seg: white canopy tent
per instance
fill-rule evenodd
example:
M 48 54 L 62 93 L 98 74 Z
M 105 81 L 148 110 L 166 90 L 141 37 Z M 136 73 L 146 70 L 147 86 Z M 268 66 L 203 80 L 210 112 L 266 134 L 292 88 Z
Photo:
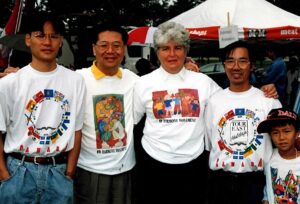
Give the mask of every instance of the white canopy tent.
M 182 24 L 190 31 L 192 38 L 216 39 L 218 36 L 217 30 L 221 27 L 225 27 L 229 25 L 235 25 L 239 27 L 240 38 L 246 38 L 250 37 L 259 38 L 263 37 L 267 39 L 281 39 L 300 38 L 300 31 L 298 32 L 300 28 L 300 17 L 275 6 L 272 4 L 264 0 L 207 0 L 201 4 L 169 20 Z
M 216 26 L 228 26 L 228 22 L 227 13 L 229 13 L 229 23 L 232 25 L 237 25 L 238 27 L 257 28 L 267 28 L 287 26 L 291 26 L 300 27 L 300 17 L 286 11 L 264 0 L 207 0 L 201 4 L 169 20 L 183 24 L 187 28 L 207 27 Z

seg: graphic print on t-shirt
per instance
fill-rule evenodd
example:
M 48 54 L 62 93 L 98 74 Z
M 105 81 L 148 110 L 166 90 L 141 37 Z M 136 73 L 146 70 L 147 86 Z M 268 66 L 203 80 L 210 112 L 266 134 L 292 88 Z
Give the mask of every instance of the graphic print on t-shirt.
M 99 95 L 93 96 L 94 117 L 96 137 L 96 148 L 99 150 L 98 153 L 109 153 L 117 151 L 124 151 L 126 147 L 127 135 L 125 129 L 125 115 L 123 99 L 123 95 L 113 94 L 108 95 Z
M 27 135 L 32 138 L 32 140 L 38 143 L 43 146 L 50 146 L 51 144 L 55 144 L 58 139 L 63 136 L 64 132 L 68 129 L 68 126 L 70 122 L 69 118 L 71 114 L 69 111 L 69 103 L 64 94 L 56 90 L 50 89 L 45 89 L 37 93 L 30 99 L 26 106 L 25 115 L 27 119 Z M 41 151 L 38 148 L 37 152 Z
M 300 177 L 294 174 L 292 170 L 289 170 L 286 176 L 281 178 L 278 174 L 278 170 L 279 169 L 270 167 L 271 169 L 272 186 L 274 194 L 274 203 L 277 204 L 281 204 L 285 203 L 290 204 L 297 204 L 297 202 L 299 194 L 299 187 Z
M 153 107 L 153 111 L 155 118 L 159 119 L 168 118 L 172 118 L 180 116 L 181 117 L 199 117 L 200 111 L 200 106 L 198 94 L 198 90 L 194 89 L 177 89 L 179 90 L 172 91 L 168 90 L 158 91 L 152 93 Z
M 258 134 L 256 128 L 261 119 L 256 115 L 254 111 L 248 109 L 242 108 L 237 108 L 229 111 L 224 114 L 219 121 L 218 124 L 219 139 L 217 140 L 219 148 L 227 156 L 234 160 L 243 160 L 253 154 L 259 147 L 262 144 L 263 136 L 262 134 Z M 249 164 L 253 167 L 257 167 L 262 168 L 262 160 L 261 158 L 257 164 L 255 164 L 252 162 Z M 216 166 L 224 165 L 223 161 L 217 159 Z M 231 162 L 231 166 L 235 166 L 235 162 Z M 245 164 L 242 162 L 241 164 L 243 168 Z

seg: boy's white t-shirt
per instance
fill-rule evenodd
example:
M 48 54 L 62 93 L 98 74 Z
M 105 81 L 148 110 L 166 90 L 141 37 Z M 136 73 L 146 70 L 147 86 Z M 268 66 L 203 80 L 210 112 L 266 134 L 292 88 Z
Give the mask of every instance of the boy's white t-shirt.
M 85 84 L 82 77 L 78 74 L 59 65 L 58 64 L 56 69 L 50 72 L 40 72 L 27 65 L 16 73 L 12 73 L 0 80 L 0 131 L 6 132 L 6 137 L 4 147 L 5 153 L 17 152 L 32 156 L 52 156 L 64 151 L 68 151 L 73 148 L 75 131 L 80 130 L 83 124 L 83 119 L 85 88 Z
M 270 137 L 265 134 L 259 134 L 257 131 L 258 124 L 266 118 L 271 109 L 281 107 L 280 102 L 276 99 L 270 98 L 266 98 L 261 90 L 251 87 L 250 89 L 244 92 L 233 92 L 229 90 L 229 88 L 218 92 L 210 98 L 206 110 L 205 116 L 207 130 L 206 139 L 206 147 L 209 152 L 210 150 L 209 163 L 210 170 L 221 170 L 239 173 L 258 171 L 262 171 L 264 163 L 265 162 L 269 161 L 272 151 L 272 147 Z
M 118 78 L 117 76 L 105 76 L 97 81 L 89 67 L 76 71 L 83 76 L 87 87 L 86 106 L 84 116 L 84 123 L 82 131 L 82 139 L 81 150 L 78 161 L 78 166 L 88 171 L 100 174 L 113 175 L 128 171 L 133 168 L 136 162 L 134 150 L 133 127 L 133 88 L 136 81 L 139 77 L 129 70 L 120 68 L 122 73 L 122 78 Z
M 265 167 L 266 183 L 267 196 L 269 204 L 292 203 L 296 203 L 294 204 L 300 203 L 300 157 L 295 158 L 290 160 L 283 159 L 278 152 L 277 147 L 273 152 L 270 162 L 267 163 Z

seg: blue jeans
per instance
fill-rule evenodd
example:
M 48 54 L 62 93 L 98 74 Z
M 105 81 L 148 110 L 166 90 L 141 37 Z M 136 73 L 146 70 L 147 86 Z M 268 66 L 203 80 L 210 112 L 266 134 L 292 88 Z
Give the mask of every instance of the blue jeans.
M 8 179 L 0 181 L 0 199 L 1 203 L 9 204 L 14 203 L 25 203 L 58 204 L 62 204 L 73 203 L 73 181 L 65 176 L 66 164 L 59 164 L 55 165 L 51 164 L 47 165 L 41 165 L 28 162 L 24 162 L 20 160 L 8 156 L 6 164 L 9 172 L 11 176 Z

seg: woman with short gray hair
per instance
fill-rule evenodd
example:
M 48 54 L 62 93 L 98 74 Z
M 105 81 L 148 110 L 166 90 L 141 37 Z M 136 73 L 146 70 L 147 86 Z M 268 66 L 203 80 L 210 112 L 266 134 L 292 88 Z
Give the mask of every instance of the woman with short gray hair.
M 172 22 L 167 22 L 160 25 L 154 34 L 154 44 L 161 66 L 149 74 L 142 76 L 135 85 L 134 98 L 135 124 L 139 121 L 146 112 L 146 121 L 141 142 L 142 146 L 141 151 L 137 151 L 138 174 L 140 179 L 138 183 L 141 197 L 140 203 L 146 204 L 161 203 L 204 203 L 205 199 L 205 194 L 207 174 L 207 157 L 204 151 L 204 121 L 203 114 L 207 99 L 220 88 L 212 79 L 201 73 L 192 72 L 184 68 L 185 59 L 189 49 L 189 33 L 182 25 Z
M 186 48 L 187 52 L 189 49 L 189 45 L 190 41 L 189 36 L 189 32 L 180 24 L 173 22 L 167 22 L 158 26 L 158 28 L 154 34 L 153 39 L 154 37 L 154 47 L 157 51 L 161 45 L 165 44 L 170 41 L 172 41 L 176 42 L 181 45 L 182 45 Z

